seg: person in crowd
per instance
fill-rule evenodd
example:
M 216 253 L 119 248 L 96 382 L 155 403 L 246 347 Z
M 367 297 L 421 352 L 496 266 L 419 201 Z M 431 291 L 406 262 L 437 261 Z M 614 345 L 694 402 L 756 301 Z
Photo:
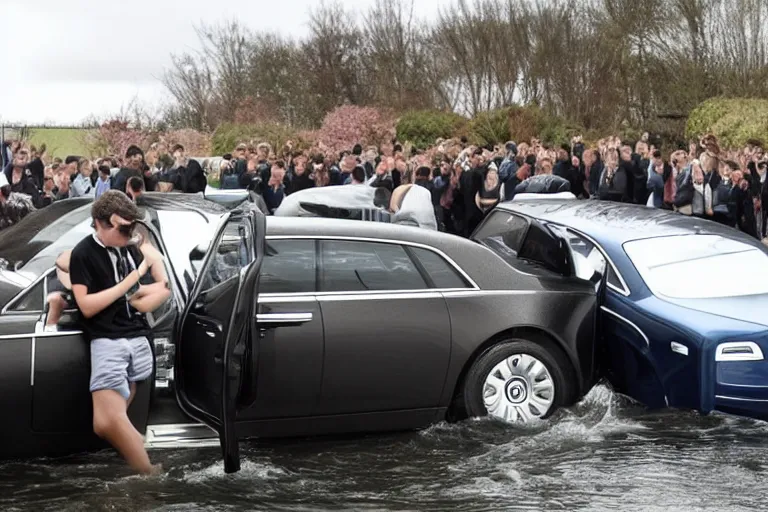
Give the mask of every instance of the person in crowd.
M 303 190 L 314 187 L 315 185 L 310 173 L 307 168 L 307 158 L 303 154 L 294 159 L 293 176 L 290 182 L 287 190 L 287 194 L 291 194 Z
M 365 185 L 366 179 L 365 168 L 361 165 L 357 165 L 350 174 L 351 180 L 350 185 Z
M 70 188 L 71 182 L 71 176 L 68 170 L 68 167 L 63 164 L 59 164 L 53 163 L 54 177 L 54 182 L 55 186 L 53 190 L 54 200 L 61 200 L 69 198 L 71 192 Z
M 504 200 L 504 191 L 495 163 L 491 163 L 488 167 L 482 185 L 475 198 L 475 204 L 484 216 L 500 202 Z
M 704 172 L 700 160 L 694 160 L 691 164 L 691 170 L 693 193 L 691 204 L 692 215 L 702 218 L 710 218 L 713 216 L 712 203 L 712 189 L 706 181 Z
M 113 188 L 120 191 L 126 190 L 126 185 L 130 177 L 143 177 L 143 169 L 145 165 L 144 160 L 144 153 L 137 145 L 132 145 L 127 148 L 124 163 L 124 167 L 114 176 Z
M 39 149 L 34 146 L 30 146 L 30 161 L 27 167 L 31 176 L 34 180 L 38 190 L 42 189 L 44 183 L 45 167 L 44 160 L 47 148 L 46 144 L 42 144 Z
M 585 192 L 585 196 L 589 198 L 597 198 L 600 180 L 604 167 L 602 160 L 600 158 L 600 154 L 596 149 L 585 149 L 582 156 L 584 170 L 583 175 L 584 183 L 583 188 Z
M 278 160 L 271 166 L 269 181 L 264 189 L 263 198 L 270 213 L 273 213 L 280 205 L 285 195 L 285 187 L 284 183 L 285 173 L 285 164 L 282 160 Z
M 628 172 L 626 167 L 619 166 L 619 156 L 616 149 L 611 149 L 606 152 L 604 169 L 599 182 L 598 195 L 601 200 L 627 203 L 632 202 L 629 190 L 629 183 L 633 176 Z
M 662 208 L 664 201 L 664 161 L 653 161 L 648 180 L 647 187 L 649 193 L 649 197 L 647 202 L 647 206 L 651 206 L 657 208 Z
M 180 176 L 180 188 L 181 192 L 194 194 L 204 192 L 207 185 L 207 179 L 201 165 L 196 159 L 187 157 L 184 146 L 180 144 L 177 144 L 172 147 L 172 154 L 174 161 L 174 165 L 178 171 Z
M 144 440 L 128 418 L 127 409 L 136 394 L 137 384 L 151 378 L 154 359 L 148 338 L 152 333 L 144 314 L 155 310 L 169 298 L 170 292 L 161 254 L 147 242 L 140 246 L 130 245 L 134 223 L 141 217 L 138 208 L 125 194 L 117 190 L 109 190 L 93 203 L 92 212 L 94 231 L 75 246 L 71 253 L 69 269 L 73 295 L 81 315 L 85 333 L 90 342 L 91 362 L 90 391 L 92 395 L 94 432 L 118 450 L 133 470 L 143 474 L 158 473 L 162 469 L 151 464 L 144 445 Z M 141 284 L 142 276 L 151 273 L 153 284 Z
M 0 173 L 0 230 L 4 229 L 18 223 L 21 220 L 36 209 L 30 196 L 24 193 L 14 192 L 6 177 L 6 173 Z M 18 157 L 15 154 L 14 158 Z
M 382 187 L 392 192 L 394 191 L 394 185 L 387 161 L 382 160 L 376 168 L 374 177 L 369 182 L 370 185 L 374 187 Z
M 78 172 L 71 184 L 71 197 L 94 197 L 95 193 L 95 188 L 92 183 L 91 176 L 93 169 L 90 159 L 81 158 L 78 162 L 77 166 Z
M 103 164 L 98 168 L 99 176 L 96 183 L 94 196 L 97 200 L 105 192 L 111 189 L 112 180 L 111 175 L 111 170 L 109 166 Z
M 561 177 L 569 182 L 570 191 L 577 197 L 581 196 L 583 188 L 580 169 L 581 163 L 578 156 L 570 156 L 566 149 L 562 148 L 557 151 L 557 159 L 552 172 L 553 175 Z
M 536 174 L 526 179 L 516 187 L 514 193 L 515 195 L 525 193 L 548 194 L 566 192 L 570 192 L 570 183 L 565 179 L 559 176 L 553 175 L 553 162 L 548 158 L 542 158 L 537 163 Z
M 11 166 L 5 173 L 5 177 L 10 186 L 10 192 L 29 196 L 32 203 L 36 208 L 41 207 L 40 193 L 35 181 L 27 169 L 27 165 L 29 161 L 29 154 L 28 150 L 22 148 L 15 153 Z
M 128 180 L 125 193 L 128 197 L 134 201 L 137 201 L 139 197 L 143 195 L 145 191 L 145 183 L 141 176 L 131 176 Z
M 40 194 L 40 199 L 41 207 L 45 207 L 50 205 L 56 200 L 55 193 L 55 187 L 53 166 L 47 166 L 44 170 L 43 185 Z

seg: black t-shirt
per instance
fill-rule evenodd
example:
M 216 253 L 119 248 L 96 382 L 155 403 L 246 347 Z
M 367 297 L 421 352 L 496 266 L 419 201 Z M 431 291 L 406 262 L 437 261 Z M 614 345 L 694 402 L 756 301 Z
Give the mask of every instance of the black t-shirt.
M 121 273 L 126 275 L 139 266 L 144 257 L 135 245 L 127 248 L 107 248 L 97 241 L 94 235 L 89 235 L 76 245 L 71 254 L 70 263 L 70 278 L 73 285 L 86 285 L 89 294 L 97 293 L 115 286 Z M 83 318 L 84 329 L 89 340 L 100 338 L 116 339 L 149 336 L 150 330 L 144 315 L 133 308 L 123 296 L 92 318 Z M 117 261 L 117 253 L 120 254 L 121 261 Z

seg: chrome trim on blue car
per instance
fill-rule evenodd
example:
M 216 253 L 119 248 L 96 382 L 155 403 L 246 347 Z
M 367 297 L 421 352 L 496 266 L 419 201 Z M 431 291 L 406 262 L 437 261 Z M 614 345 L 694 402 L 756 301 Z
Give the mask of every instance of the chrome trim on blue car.
M 733 397 L 721 395 L 715 395 L 716 400 L 717 399 L 728 400 L 738 401 L 751 402 L 762 402 L 760 403 L 768 402 L 768 399 L 745 398 L 739 397 Z
M 643 331 L 635 324 L 626 318 L 604 306 L 601 306 L 601 310 L 609 314 L 622 321 L 631 327 L 640 334 L 645 341 L 648 346 L 650 346 L 650 342 L 649 339 Z

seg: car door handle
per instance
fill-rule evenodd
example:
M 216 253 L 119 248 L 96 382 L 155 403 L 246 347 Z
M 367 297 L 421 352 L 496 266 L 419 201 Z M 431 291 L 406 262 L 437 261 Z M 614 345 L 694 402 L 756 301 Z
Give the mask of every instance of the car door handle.
M 670 344 L 670 349 L 674 352 L 688 357 L 689 353 L 688 347 L 680 343 L 672 341 Z
M 261 327 L 266 328 L 270 328 L 282 326 L 286 326 L 299 325 L 313 321 L 313 312 L 306 312 L 304 313 L 261 313 L 256 315 L 257 324 Z

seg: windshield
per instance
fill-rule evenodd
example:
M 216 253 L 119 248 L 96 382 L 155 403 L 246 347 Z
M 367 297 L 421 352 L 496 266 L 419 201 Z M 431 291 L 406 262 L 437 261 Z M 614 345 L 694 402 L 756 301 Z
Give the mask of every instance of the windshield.
M 759 248 L 740 241 L 716 235 L 680 235 L 632 241 L 624 244 L 624 249 L 646 284 L 654 295 L 680 299 L 722 298 L 764 294 L 768 293 L 768 271 L 749 272 L 742 276 L 730 272 L 734 269 L 765 269 L 768 264 L 768 254 Z
M 4 230 L 0 231 L 0 257 L 7 262 L 9 270 L 22 269 L 41 252 L 85 221 L 89 225 L 91 199 L 70 199 L 54 203 L 44 209 L 38 210 L 30 214 L 17 224 Z

